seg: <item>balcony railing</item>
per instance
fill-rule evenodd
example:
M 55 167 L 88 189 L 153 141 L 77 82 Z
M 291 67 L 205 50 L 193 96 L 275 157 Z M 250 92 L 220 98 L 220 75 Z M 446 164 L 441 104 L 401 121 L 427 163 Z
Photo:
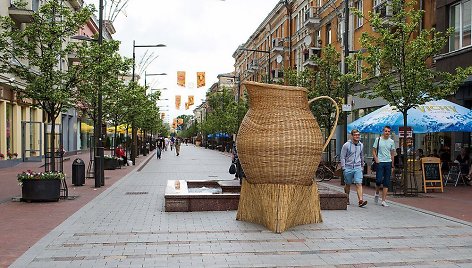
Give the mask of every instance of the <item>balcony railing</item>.
M 305 19 L 304 26 L 308 28 L 316 28 L 320 26 L 321 20 L 319 14 L 319 8 L 317 7 L 310 7 L 305 13 Z

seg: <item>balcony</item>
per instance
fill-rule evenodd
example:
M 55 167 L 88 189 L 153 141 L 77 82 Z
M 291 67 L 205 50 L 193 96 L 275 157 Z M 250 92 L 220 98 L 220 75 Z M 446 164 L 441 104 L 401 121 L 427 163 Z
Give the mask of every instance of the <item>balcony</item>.
M 33 10 L 30 10 L 16 7 L 12 4 L 9 8 L 9 16 L 17 23 L 28 23 L 32 21 L 33 17 Z
M 304 27 L 312 29 L 314 29 L 320 26 L 321 20 L 318 12 L 318 8 L 316 7 L 310 7 L 305 13 L 305 18 Z
M 276 38 L 272 40 L 272 47 L 270 51 L 272 53 L 278 53 L 276 52 L 283 53 L 284 51 L 284 38 Z
M 305 68 L 314 68 L 318 67 L 318 65 L 313 59 L 313 57 L 320 57 L 321 49 L 320 47 L 311 47 L 305 51 L 304 56 L 304 60 L 302 66 Z
M 76 10 L 80 9 L 83 5 L 83 0 L 69 0 L 70 5 Z

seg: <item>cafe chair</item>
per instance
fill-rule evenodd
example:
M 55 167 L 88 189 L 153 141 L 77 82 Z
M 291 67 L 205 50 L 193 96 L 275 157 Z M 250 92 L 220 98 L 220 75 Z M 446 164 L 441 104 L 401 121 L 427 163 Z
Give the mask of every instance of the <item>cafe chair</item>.
M 451 163 L 449 167 L 449 171 L 447 175 L 444 178 L 444 185 L 446 186 L 448 182 L 450 182 L 454 183 L 454 186 L 457 186 L 458 182 L 461 180 L 464 185 L 466 184 L 465 179 L 466 174 L 462 174 L 461 171 L 460 165 L 455 163 Z

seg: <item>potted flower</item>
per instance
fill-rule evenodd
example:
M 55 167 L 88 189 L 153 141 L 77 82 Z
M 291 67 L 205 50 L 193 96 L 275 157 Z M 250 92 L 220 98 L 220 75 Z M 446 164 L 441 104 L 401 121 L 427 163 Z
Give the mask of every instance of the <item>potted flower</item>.
M 119 165 L 118 158 L 114 156 L 108 155 L 104 155 L 104 160 L 103 169 L 106 170 L 115 170 Z
M 62 181 L 65 179 L 65 175 L 61 172 L 49 172 L 39 173 L 28 170 L 17 175 L 17 179 L 19 184 L 22 188 L 22 200 L 27 201 L 58 201 L 60 197 L 60 189 Z

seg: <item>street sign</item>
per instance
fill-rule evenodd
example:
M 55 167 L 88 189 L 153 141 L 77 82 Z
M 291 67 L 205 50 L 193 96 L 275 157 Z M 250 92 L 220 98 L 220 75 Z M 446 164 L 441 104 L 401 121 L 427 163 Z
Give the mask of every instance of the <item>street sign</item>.
M 403 138 L 404 137 L 404 133 L 406 129 L 407 137 L 408 138 L 412 138 L 413 136 L 413 131 L 411 127 L 407 126 L 406 128 L 404 127 L 399 127 L 399 138 Z
M 352 110 L 352 105 L 350 104 L 343 104 L 342 107 L 342 111 L 345 112 L 351 112 Z

